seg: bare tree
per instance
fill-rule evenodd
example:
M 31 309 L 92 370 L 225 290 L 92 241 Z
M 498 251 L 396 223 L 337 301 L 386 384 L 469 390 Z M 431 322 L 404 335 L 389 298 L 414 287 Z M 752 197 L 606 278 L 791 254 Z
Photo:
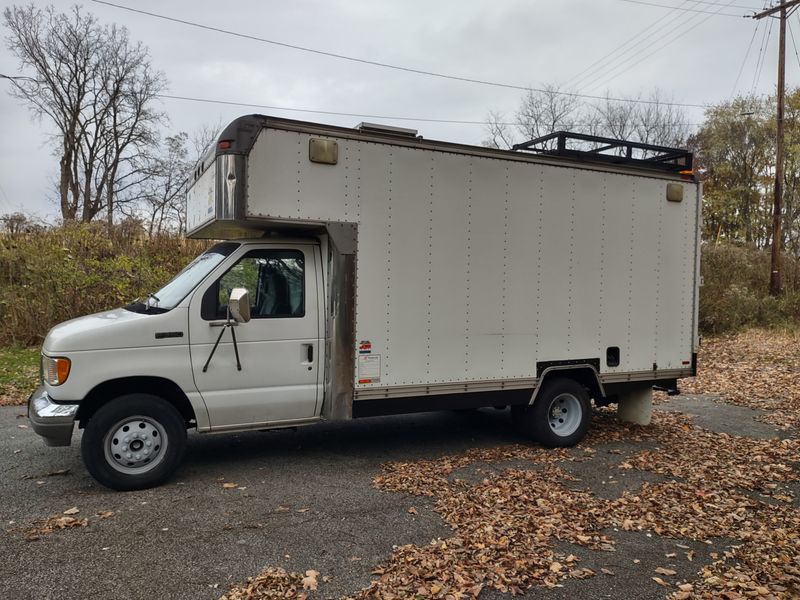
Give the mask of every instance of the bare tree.
M 189 140 L 192 150 L 191 161 L 198 162 L 216 141 L 223 127 L 223 123 L 220 119 L 213 123 L 207 122 L 203 123 L 189 136 Z
M 578 97 L 562 90 L 552 85 L 547 85 L 543 90 L 539 91 L 530 90 L 523 95 L 517 114 L 517 130 L 524 140 L 541 137 L 560 130 L 575 131 L 583 128 L 583 117 L 584 109 Z
M 486 148 L 509 149 L 514 145 L 513 134 L 508 123 L 504 121 L 504 114 L 493 111 L 489 111 L 486 120 L 486 129 L 488 136 L 481 144 Z
M 152 238 L 166 232 L 185 233 L 186 217 L 186 191 L 194 165 L 216 141 L 221 125 L 204 123 L 192 135 L 182 132 L 166 137 L 153 153 L 139 155 L 129 169 L 135 175 L 125 187 L 118 203 L 119 212 L 129 219 L 140 220 L 145 226 L 148 236 Z
M 188 159 L 187 141 L 188 134 L 181 132 L 176 135 L 165 138 L 163 154 L 152 162 L 152 171 L 147 183 L 148 193 L 144 195 L 144 207 L 148 214 L 148 234 L 150 238 L 160 234 L 172 225 L 182 230 L 183 218 L 183 198 L 186 187 L 186 177 L 192 167 Z
M 518 140 L 527 140 L 544 136 L 561 130 L 663 146 L 681 146 L 685 144 L 689 133 L 689 127 L 685 113 L 673 104 L 657 89 L 644 99 L 640 95 L 632 98 L 614 99 L 608 96 L 603 100 L 595 102 L 582 101 L 577 95 L 554 86 L 547 86 L 543 91 L 527 91 L 522 97 L 513 128 L 504 122 L 501 114 L 490 111 L 486 121 L 486 131 L 488 136 L 482 144 L 488 147 L 509 148 Z M 595 146 L 591 143 L 584 143 L 587 149 Z
M 165 115 L 154 108 L 154 100 L 165 87 L 164 75 L 152 69 L 147 49 L 139 43 L 132 43 L 125 28 L 100 25 L 92 15 L 86 14 L 77 6 L 68 13 L 59 13 L 52 6 L 43 10 L 31 6 L 5 8 L 4 21 L 9 31 L 7 47 L 19 61 L 22 69 L 31 71 L 32 79 L 12 79 L 12 94 L 26 102 L 38 118 L 47 117 L 56 126 L 57 132 L 53 137 L 58 146 L 53 150 L 59 157 L 59 195 L 62 217 L 66 220 L 90 221 L 105 208 L 110 223 L 113 217 L 116 193 L 122 180 L 128 176 L 136 155 L 155 143 L 157 127 L 165 120 Z

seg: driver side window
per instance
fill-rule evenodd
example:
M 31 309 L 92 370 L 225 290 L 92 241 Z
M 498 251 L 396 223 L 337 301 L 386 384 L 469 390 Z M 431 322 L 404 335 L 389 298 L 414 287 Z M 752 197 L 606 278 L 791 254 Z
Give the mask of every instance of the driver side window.
M 226 318 L 228 301 L 233 288 L 245 288 L 249 294 L 251 318 L 297 318 L 305 316 L 305 284 L 304 257 L 302 252 L 294 250 L 261 250 L 250 251 L 227 271 L 208 292 L 216 296 L 212 319 Z

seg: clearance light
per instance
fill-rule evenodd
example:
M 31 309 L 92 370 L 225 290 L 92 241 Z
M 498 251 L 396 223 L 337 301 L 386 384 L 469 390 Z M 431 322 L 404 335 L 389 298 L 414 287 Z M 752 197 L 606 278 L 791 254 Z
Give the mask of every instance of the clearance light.
M 221 150 L 227 150 L 231 148 L 232 146 L 232 141 L 230 140 L 224 140 L 219 142 L 218 143 L 218 149 Z
M 42 355 L 42 372 L 45 382 L 51 385 L 55 386 L 63 384 L 67 379 L 70 372 L 71 362 L 69 359 L 61 357 L 57 358 L 53 358 Z

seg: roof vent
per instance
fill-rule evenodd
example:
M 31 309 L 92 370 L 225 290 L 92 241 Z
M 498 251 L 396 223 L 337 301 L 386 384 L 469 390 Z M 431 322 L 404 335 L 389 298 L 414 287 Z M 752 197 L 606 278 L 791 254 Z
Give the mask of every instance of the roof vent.
M 379 124 L 364 122 L 362 122 L 356 126 L 356 129 L 363 133 L 372 134 L 386 134 L 395 136 L 414 137 L 418 137 L 418 131 L 414 129 L 404 128 L 394 126 Z

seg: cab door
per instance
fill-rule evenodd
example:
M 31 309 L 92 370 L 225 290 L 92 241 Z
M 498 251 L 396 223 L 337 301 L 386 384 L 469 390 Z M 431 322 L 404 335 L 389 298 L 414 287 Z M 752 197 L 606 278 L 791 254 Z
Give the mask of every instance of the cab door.
M 245 244 L 227 261 L 228 269 L 197 289 L 190 306 L 190 349 L 194 380 L 208 410 L 212 430 L 243 428 L 262 424 L 314 418 L 321 391 L 319 352 L 321 347 L 318 299 L 318 266 L 317 245 L 263 245 Z M 226 327 L 227 302 L 231 289 L 240 287 L 248 290 L 251 315 L 249 322 Z M 235 333 L 241 369 L 237 368 L 233 339 Z M 213 346 L 221 334 L 220 342 L 209 362 Z

